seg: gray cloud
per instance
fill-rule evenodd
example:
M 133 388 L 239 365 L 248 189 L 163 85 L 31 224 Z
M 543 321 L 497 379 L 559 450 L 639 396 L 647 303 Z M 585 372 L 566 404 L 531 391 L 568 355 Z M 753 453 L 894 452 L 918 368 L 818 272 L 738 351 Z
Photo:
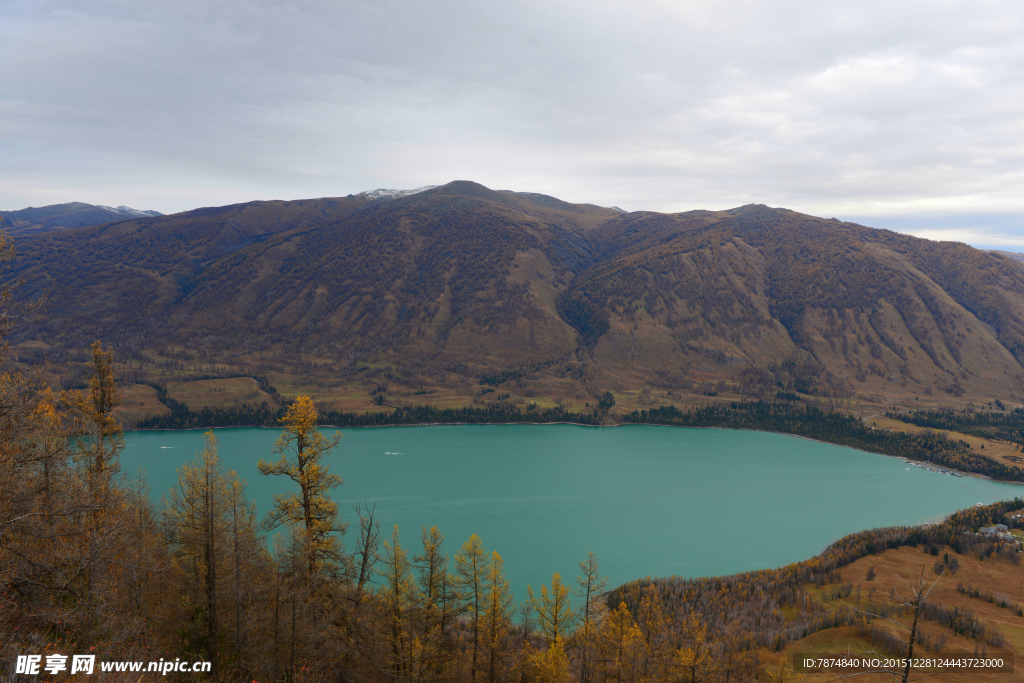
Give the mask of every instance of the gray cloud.
M 1024 91 L 1024 7 L 1017 2 L 657 2 L 398 2 L 394 0 L 276 3 L 259 1 L 0 1 L 0 151 L 7 161 L 0 172 L 0 206 L 10 208 L 72 200 L 170 211 L 258 198 L 336 195 L 379 187 L 411 187 L 467 177 L 497 188 L 547 192 L 571 200 L 669 211 L 760 202 L 824 215 L 905 216 L 1024 214 Z

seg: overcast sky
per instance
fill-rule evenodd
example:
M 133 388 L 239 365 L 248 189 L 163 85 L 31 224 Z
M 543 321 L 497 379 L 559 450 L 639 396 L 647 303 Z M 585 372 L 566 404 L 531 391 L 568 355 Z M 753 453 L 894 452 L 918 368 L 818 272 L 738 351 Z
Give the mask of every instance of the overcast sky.
M 644 1 L 334 0 L 326 1 L 0 0 L 0 207 L 10 210 L 68 201 L 173 211 L 259 199 L 337 196 L 380 187 L 408 188 L 469 178 L 496 189 L 543 192 L 571 201 L 652 210 L 722 209 L 755 202 L 982 246 L 1024 251 L 1024 4 L 1020 0 L 803 2 L 784 1 Z

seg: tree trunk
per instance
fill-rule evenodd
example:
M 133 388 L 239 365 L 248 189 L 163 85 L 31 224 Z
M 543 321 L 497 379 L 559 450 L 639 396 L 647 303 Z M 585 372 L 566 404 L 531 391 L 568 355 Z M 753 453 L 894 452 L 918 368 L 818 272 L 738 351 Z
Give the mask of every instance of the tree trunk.
M 207 657 L 211 664 L 211 678 L 216 680 L 218 671 L 217 633 L 218 629 L 217 620 L 216 589 L 216 561 L 214 511 L 214 497 L 213 484 L 208 466 L 207 465 L 206 478 L 207 482 L 206 529 L 207 536 L 206 551 L 207 577 L 206 585 L 207 603 Z
M 910 633 L 908 645 L 907 662 L 904 671 L 901 683 L 908 683 L 913 655 L 916 633 L 923 594 L 923 588 L 917 595 L 914 605 L 914 617 Z

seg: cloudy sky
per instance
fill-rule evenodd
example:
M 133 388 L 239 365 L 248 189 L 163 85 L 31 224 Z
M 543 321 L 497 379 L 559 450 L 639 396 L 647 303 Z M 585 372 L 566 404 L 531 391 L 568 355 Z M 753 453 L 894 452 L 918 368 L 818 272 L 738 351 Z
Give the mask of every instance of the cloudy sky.
M 834 2 L 683 0 L 497 2 L 489 0 L 348 0 L 275 2 L 223 0 L 0 0 L 0 207 L 10 210 L 68 201 L 173 211 L 256 199 L 336 196 L 380 187 L 406 188 L 470 178 L 496 189 L 544 192 L 572 201 L 654 210 L 720 209 L 755 202 L 993 248 L 1024 251 L 1024 4 L 1017 0 Z

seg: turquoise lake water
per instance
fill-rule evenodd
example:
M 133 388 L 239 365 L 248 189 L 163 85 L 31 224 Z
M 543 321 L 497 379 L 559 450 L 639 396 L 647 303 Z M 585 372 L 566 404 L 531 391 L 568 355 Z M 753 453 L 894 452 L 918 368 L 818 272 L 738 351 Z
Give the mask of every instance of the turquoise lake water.
M 473 532 L 480 536 L 486 549 L 500 552 L 517 601 L 525 598 L 528 583 L 537 591 L 557 570 L 566 581 L 580 574 L 578 564 L 593 550 L 611 586 L 643 576 L 708 576 L 779 566 L 813 556 L 841 536 L 867 528 L 927 522 L 973 504 L 1024 495 L 1023 487 L 973 478 L 942 475 L 911 467 L 899 459 L 783 435 L 749 431 L 648 426 L 591 427 L 567 425 L 455 425 L 345 429 L 339 447 L 325 460 L 346 482 L 335 494 L 344 520 L 352 521 L 351 502 L 375 502 L 385 537 L 397 523 L 403 544 L 418 552 L 421 527 L 438 526 L 451 556 Z M 122 458 L 122 471 L 131 475 L 143 468 L 156 506 L 177 479 L 176 468 L 194 459 L 203 446 L 203 431 L 129 432 Z M 222 462 L 248 482 L 247 497 L 257 503 L 261 516 L 270 508 L 273 493 L 290 491 L 291 480 L 259 475 L 256 464 L 261 457 L 269 460 L 279 429 L 216 429 Z M 345 543 L 350 548 L 357 535 L 356 523 Z

